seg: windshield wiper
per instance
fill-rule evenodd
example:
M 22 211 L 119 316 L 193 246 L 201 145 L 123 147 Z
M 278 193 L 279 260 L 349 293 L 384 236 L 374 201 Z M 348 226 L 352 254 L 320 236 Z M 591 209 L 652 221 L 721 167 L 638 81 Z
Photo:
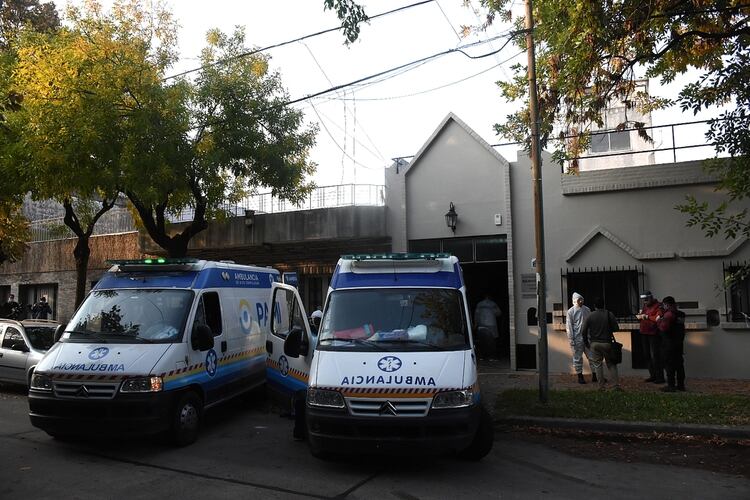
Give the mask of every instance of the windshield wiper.
M 429 342 L 412 339 L 399 340 L 393 339 L 391 340 L 380 340 L 381 343 L 406 344 L 415 344 L 423 346 L 428 347 L 434 350 L 446 350 L 446 348 L 444 347 L 429 343 Z
M 103 332 L 97 332 L 81 330 L 65 330 L 65 333 L 67 333 L 84 336 L 85 337 L 94 337 L 90 340 L 96 339 L 98 342 L 105 343 L 109 342 L 100 334 Z M 69 337 L 73 339 L 76 337 Z
M 320 340 L 321 343 L 327 341 L 333 342 L 334 341 L 341 341 L 356 344 L 362 345 L 366 345 L 374 348 L 378 350 L 384 351 L 385 349 L 377 343 L 369 340 L 356 338 L 336 337 L 329 337 Z
M 107 335 L 111 337 L 125 337 L 125 338 L 139 341 L 143 343 L 154 343 L 154 340 L 136 335 L 131 334 L 127 333 L 108 333 Z

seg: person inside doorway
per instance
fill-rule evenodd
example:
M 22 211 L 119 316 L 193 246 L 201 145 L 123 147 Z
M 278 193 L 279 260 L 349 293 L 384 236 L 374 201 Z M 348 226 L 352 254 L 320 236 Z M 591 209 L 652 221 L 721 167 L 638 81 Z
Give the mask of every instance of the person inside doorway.
M 14 294 L 9 294 L 6 304 L 4 304 L 2 317 L 13 319 L 18 319 L 20 314 L 20 306 L 18 302 L 16 302 Z
M 476 329 L 476 335 L 480 358 L 486 358 L 493 359 L 497 357 L 497 343 L 499 336 L 499 332 L 498 325 L 502 312 L 500 308 L 489 294 L 485 294 L 484 299 L 477 304 L 474 315 L 474 321 Z
M 32 319 L 49 319 L 53 312 L 50 306 L 47 301 L 47 297 L 43 295 L 36 304 L 32 307 Z

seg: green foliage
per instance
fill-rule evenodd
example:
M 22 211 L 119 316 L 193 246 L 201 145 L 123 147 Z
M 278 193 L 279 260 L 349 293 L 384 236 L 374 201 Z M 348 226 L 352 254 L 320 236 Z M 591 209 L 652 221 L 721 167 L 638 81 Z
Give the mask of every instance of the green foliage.
M 16 33 L 23 28 L 29 29 L 40 32 L 48 32 L 58 28 L 60 23 L 56 8 L 53 2 L 40 3 L 39 0 L 3 0 L 0 4 L 0 50 L 7 49 Z
M 368 22 L 368 18 L 363 8 L 353 0 L 324 0 L 324 10 L 334 10 L 339 18 L 342 22 L 342 29 L 348 44 L 353 43 L 359 36 L 361 22 Z
M 194 81 L 182 80 L 163 88 L 161 120 L 146 126 L 145 144 L 162 144 L 161 150 L 169 153 L 162 162 L 129 171 L 126 192 L 146 229 L 154 240 L 172 256 L 184 256 L 190 238 L 206 227 L 208 219 L 221 217 L 223 204 L 238 201 L 261 186 L 269 187 L 276 196 L 296 203 L 302 201 L 313 186 L 305 180 L 314 171 L 315 165 L 309 161 L 309 152 L 314 143 L 316 128 L 304 126 L 302 113 L 285 105 L 289 98 L 278 73 L 269 71 L 269 57 L 262 54 L 248 54 L 243 30 L 237 29 L 231 36 L 214 29 L 207 34 L 207 45 L 202 54 L 203 71 Z M 193 208 L 194 220 L 178 234 L 171 234 L 167 215 L 187 208 Z
M 26 243 L 30 238 L 28 221 L 23 215 L 21 211 L 21 204 L 7 199 L 4 200 L 0 199 L 0 264 L 6 261 L 14 262 L 22 257 L 26 247 Z
M 538 392 L 530 389 L 513 389 L 502 392 L 497 400 L 497 409 L 500 414 L 507 415 L 635 421 L 699 424 L 750 425 L 750 397 L 737 395 L 717 395 L 682 393 L 626 392 L 612 392 L 569 390 L 550 390 L 548 404 L 541 404 L 538 400 Z

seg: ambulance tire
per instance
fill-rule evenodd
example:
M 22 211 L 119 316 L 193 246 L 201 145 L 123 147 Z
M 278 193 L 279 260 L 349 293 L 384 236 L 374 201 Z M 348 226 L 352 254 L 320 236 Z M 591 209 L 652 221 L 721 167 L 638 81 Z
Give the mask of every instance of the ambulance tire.
M 199 432 L 203 409 L 202 403 L 200 397 L 193 390 L 185 393 L 179 398 L 174 410 L 172 425 L 172 442 L 178 446 L 186 446 L 194 443 L 197 439 Z
M 494 424 L 491 416 L 487 410 L 483 407 L 481 411 L 480 421 L 474 438 L 470 446 L 460 453 L 461 458 L 472 461 L 478 461 L 485 457 L 492 449 L 494 441 Z

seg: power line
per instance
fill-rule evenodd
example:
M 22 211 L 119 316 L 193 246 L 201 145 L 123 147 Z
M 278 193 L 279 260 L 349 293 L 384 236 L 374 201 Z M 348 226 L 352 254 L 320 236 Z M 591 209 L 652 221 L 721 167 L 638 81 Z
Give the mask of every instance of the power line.
M 332 32 L 337 31 L 343 27 L 343 23 L 335 28 L 331 28 L 306 35 L 290 40 L 247 51 L 240 54 L 222 59 L 188 70 L 165 77 L 161 80 L 164 81 L 176 78 L 207 69 L 219 65 L 225 64 L 234 60 L 250 56 L 255 54 L 301 41 Z M 368 21 L 433 2 L 434 0 L 425 0 L 387 11 L 367 18 L 366 21 Z

